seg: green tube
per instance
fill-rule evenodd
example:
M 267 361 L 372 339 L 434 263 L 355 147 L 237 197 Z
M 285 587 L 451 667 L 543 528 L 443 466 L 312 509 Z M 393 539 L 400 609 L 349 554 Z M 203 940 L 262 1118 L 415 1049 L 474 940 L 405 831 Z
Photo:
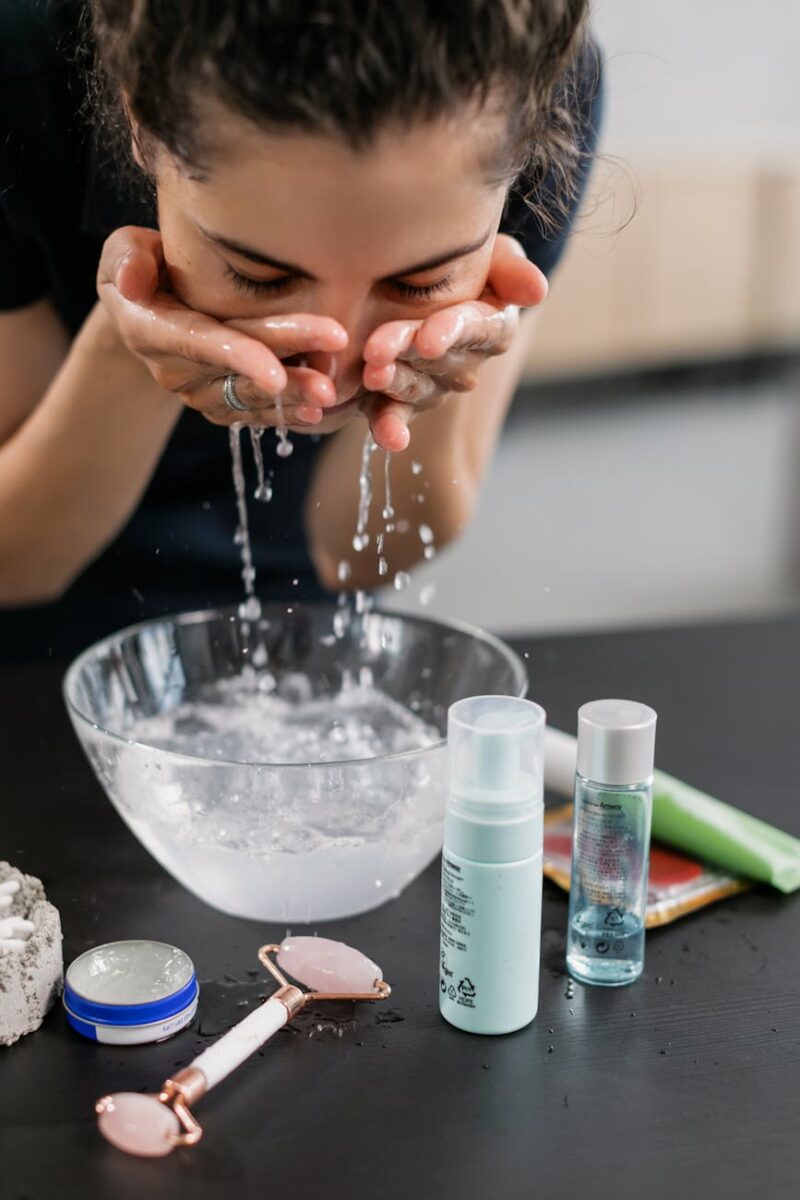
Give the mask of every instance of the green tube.
M 660 771 L 656 771 L 654 777 L 652 836 L 714 863 L 732 872 L 765 882 L 788 894 L 800 887 L 800 839 L 702 792 Z

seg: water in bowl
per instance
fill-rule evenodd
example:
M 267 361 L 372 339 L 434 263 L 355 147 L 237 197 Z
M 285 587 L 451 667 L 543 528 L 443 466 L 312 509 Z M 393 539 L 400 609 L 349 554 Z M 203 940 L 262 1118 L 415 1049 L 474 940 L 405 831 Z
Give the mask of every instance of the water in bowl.
M 140 839 L 162 864 L 206 901 L 236 915 L 289 922 L 328 919 L 362 910 L 395 895 L 419 872 L 420 863 L 434 858 L 440 844 L 445 762 L 444 749 L 431 755 L 405 754 L 441 741 L 440 731 L 375 686 L 367 669 L 357 679 L 346 677 L 335 695 L 313 695 L 307 675 L 288 672 L 276 682 L 267 669 L 211 682 L 195 692 L 190 702 L 151 716 L 132 715 L 111 753 L 102 738 L 86 747 L 112 798 Z

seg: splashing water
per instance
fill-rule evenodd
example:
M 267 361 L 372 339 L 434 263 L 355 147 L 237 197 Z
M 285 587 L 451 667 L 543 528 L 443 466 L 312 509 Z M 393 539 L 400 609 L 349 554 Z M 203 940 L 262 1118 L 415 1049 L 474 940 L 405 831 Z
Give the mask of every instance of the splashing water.
M 390 452 L 386 450 L 385 455 L 384 469 L 385 491 L 385 504 L 382 512 L 382 516 L 385 521 L 391 521 L 395 514 L 395 510 L 393 506 L 390 473 L 390 469 L 392 456 Z
M 409 574 L 404 571 L 399 571 L 394 575 L 393 585 L 396 591 L 401 591 L 405 589 L 410 585 L 411 579 Z
M 203 696 L 168 713 L 134 719 L 126 735 L 136 741 L 195 757 L 236 762 L 279 763 L 331 762 L 369 758 L 426 747 L 439 739 L 439 731 L 375 686 L 369 670 L 362 670 L 357 680 L 345 673 L 339 693 L 315 696 L 308 676 L 289 672 L 277 684 L 273 677 L 271 690 L 250 688 L 241 676 L 218 680 L 204 688 Z
M 253 497 L 258 501 L 266 503 L 271 501 L 273 493 L 271 485 L 266 479 L 261 440 L 265 431 L 264 427 L 249 426 L 252 451 L 257 473 L 257 485 Z
M 355 591 L 355 609 L 358 614 L 363 614 L 369 612 L 373 606 L 373 599 L 369 594 L 362 590 Z
M 242 423 L 234 423 L 229 428 L 229 437 L 232 460 L 232 470 L 238 517 L 238 526 L 233 540 L 240 548 L 242 567 L 241 574 L 245 592 L 245 601 L 240 607 L 240 616 L 246 620 L 257 620 L 261 614 L 261 606 L 255 594 L 255 567 L 253 561 L 249 529 L 246 495 L 246 489 L 241 444 Z
M 340 583 L 346 582 L 350 577 L 352 573 L 352 567 L 348 560 L 342 560 L 338 563 L 337 570 L 337 577 Z
M 428 525 L 423 523 L 419 527 L 419 535 L 424 547 L 424 558 L 429 561 L 433 559 L 436 553 L 436 549 L 434 543 L 434 533 Z
M 419 597 L 420 603 L 423 607 L 427 607 L 433 600 L 435 596 L 435 586 L 432 584 L 427 584 L 421 589 Z
M 368 523 L 372 498 L 371 455 L 378 447 L 368 430 L 364 443 L 359 478 L 359 500 L 356 532 L 352 542 L 353 547 L 356 552 L 362 552 L 369 543 L 369 535 L 366 531 Z
M 275 432 L 278 443 L 276 450 L 277 455 L 282 458 L 288 458 L 293 452 L 293 445 L 288 436 L 284 413 L 282 396 L 278 395 L 275 399 L 275 404 L 278 421 Z
M 382 756 L 422 749 L 441 739 L 441 730 L 426 724 L 423 715 L 391 698 L 366 675 L 357 674 L 321 694 L 306 676 L 273 678 L 272 691 L 250 688 L 242 675 L 213 683 L 175 711 L 135 718 L 118 745 L 113 766 L 104 759 L 106 773 L 113 772 L 115 793 L 129 823 L 169 870 L 200 892 L 209 902 L 238 915 L 279 923 L 319 920 L 349 914 L 368 906 L 381 880 L 380 900 L 397 894 L 441 846 L 444 756 L 416 756 L 400 761 Z M 155 745 L 176 752 L 168 759 L 156 757 Z M 230 764 L 243 761 L 262 765 L 243 767 Z M 359 767 L 345 765 L 356 758 Z

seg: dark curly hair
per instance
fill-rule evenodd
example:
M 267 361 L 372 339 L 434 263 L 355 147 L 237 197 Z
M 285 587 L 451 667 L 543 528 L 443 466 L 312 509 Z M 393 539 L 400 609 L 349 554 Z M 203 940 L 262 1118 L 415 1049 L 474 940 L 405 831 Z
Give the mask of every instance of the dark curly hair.
M 507 123 L 501 174 L 531 198 L 545 225 L 553 219 L 552 205 L 540 208 L 534 202 L 544 180 L 564 211 L 574 198 L 580 176 L 581 136 L 577 106 L 572 102 L 579 70 L 585 69 L 587 0 L 90 0 L 93 93 L 106 130 L 129 137 L 125 105 L 140 131 L 144 152 L 154 139 L 192 170 L 202 173 L 213 156 L 214 144 L 198 113 L 208 95 L 267 130 L 294 130 L 335 135 L 357 149 L 366 146 L 382 128 L 446 115 L 469 101 L 495 100 Z

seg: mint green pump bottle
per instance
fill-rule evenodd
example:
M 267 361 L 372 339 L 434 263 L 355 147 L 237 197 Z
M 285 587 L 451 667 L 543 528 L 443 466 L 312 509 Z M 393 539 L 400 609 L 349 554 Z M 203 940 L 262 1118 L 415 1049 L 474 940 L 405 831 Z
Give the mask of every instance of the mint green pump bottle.
M 505 1034 L 524 1027 L 535 1018 L 538 1006 L 542 882 L 544 709 L 529 701 L 499 695 L 460 700 L 449 709 L 448 734 L 450 789 L 446 813 L 442 871 L 441 931 L 439 984 L 440 1012 L 447 1021 L 464 1031 L 480 1034 Z

